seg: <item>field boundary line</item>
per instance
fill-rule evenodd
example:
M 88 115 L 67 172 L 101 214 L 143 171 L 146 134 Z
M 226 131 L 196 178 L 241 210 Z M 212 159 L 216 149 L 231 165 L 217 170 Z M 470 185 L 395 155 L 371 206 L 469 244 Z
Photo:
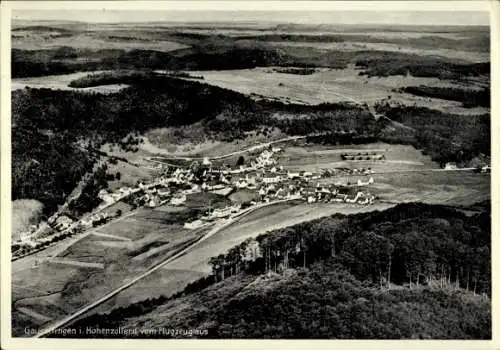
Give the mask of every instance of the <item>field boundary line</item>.
M 128 288 L 142 279 L 150 275 L 167 264 L 186 254 L 187 252 L 200 243 L 209 238 L 220 230 L 234 223 L 234 220 L 229 219 L 223 222 L 222 224 L 215 227 L 206 234 L 186 248 L 154 266 L 145 272 L 134 278 L 130 281 L 95 301 L 83 308 L 52 325 L 42 330 L 35 335 L 34 338 L 39 338 L 44 337 L 59 328 L 65 325 L 94 308 L 118 294 L 122 291 Z M 258 206 L 252 207 L 244 213 L 238 216 L 238 219 L 251 212 L 260 208 L 271 205 L 292 200 L 296 200 L 294 199 L 266 203 Z

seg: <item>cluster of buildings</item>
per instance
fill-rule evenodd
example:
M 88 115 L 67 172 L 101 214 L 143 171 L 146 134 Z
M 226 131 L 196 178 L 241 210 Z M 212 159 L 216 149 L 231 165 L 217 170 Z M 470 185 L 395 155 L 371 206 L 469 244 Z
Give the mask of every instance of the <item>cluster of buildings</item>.
M 364 205 L 372 204 L 375 198 L 373 195 L 348 187 L 340 187 L 333 185 L 322 186 L 318 183 L 315 187 L 311 185 L 307 182 L 291 182 L 286 184 L 278 185 L 270 184 L 272 185 L 262 186 L 259 190 L 259 199 L 264 202 L 268 202 L 273 200 L 294 199 L 301 199 L 309 203 L 322 202 L 327 203 L 332 202 L 337 202 L 354 203 Z
M 274 156 L 283 150 L 279 146 L 262 151 L 256 158 L 251 160 L 248 167 L 241 166 L 238 170 L 222 169 L 215 169 L 212 163 L 206 158 L 199 164 L 186 168 L 175 168 L 167 167 L 161 176 L 150 183 L 138 182 L 135 187 L 123 187 L 113 192 L 102 190 L 98 193 L 98 197 L 102 202 L 95 212 L 76 221 L 64 215 L 54 216 L 48 220 L 49 235 L 43 239 L 50 241 L 55 237 L 62 234 L 68 235 L 78 230 L 87 229 L 104 223 L 115 216 L 102 209 L 124 200 L 131 204 L 153 208 L 167 203 L 174 206 L 184 205 L 189 194 L 207 191 L 225 196 L 236 190 L 246 189 L 255 192 L 259 202 L 269 202 L 274 200 L 301 199 L 309 203 L 320 202 L 337 202 L 354 203 L 365 205 L 373 203 L 374 198 L 371 194 L 341 186 L 322 186 L 318 184 L 314 187 L 310 185 L 311 181 L 317 180 L 322 177 L 331 175 L 326 172 L 318 173 L 307 171 L 285 171 L 283 167 L 278 165 Z M 210 210 L 204 215 L 193 221 L 185 223 L 186 228 L 193 229 L 206 225 L 215 220 L 222 219 L 237 215 L 241 212 L 241 205 L 234 205 L 224 208 L 217 208 Z M 350 169 L 351 174 L 360 175 L 369 175 L 372 169 Z M 30 237 L 31 246 L 40 242 L 40 237 L 31 232 L 23 237 Z M 363 186 L 373 183 L 373 177 L 366 181 L 358 180 L 357 186 Z M 39 231 L 40 227 L 33 227 L 32 232 Z M 257 204 L 253 200 L 250 204 Z
M 255 169 L 257 169 L 272 166 L 278 163 L 277 162 L 276 160 L 273 156 L 278 153 L 279 153 L 283 150 L 282 149 L 278 147 L 274 147 L 270 149 L 272 150 L 265 150 L 255 159 L 250 162 L 250 166 Z
M 186 222 L 183 227 L 189 229 L 194 229 L 202 227 L 209 224 L 215 220 L 221 219 L 225 219 L 237 215 L 241 210 L 241 204 L 236 204 L 234 205 L 228 206 L 224 208 L 219 208 L 209 209 L 205 215 L 191 222 Z

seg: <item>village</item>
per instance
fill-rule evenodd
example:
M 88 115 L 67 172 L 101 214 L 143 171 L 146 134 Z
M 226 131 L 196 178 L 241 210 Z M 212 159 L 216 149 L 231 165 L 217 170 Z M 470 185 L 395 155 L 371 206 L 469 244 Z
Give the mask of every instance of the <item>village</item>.
M 108 210 L 121 202 L 129 204 L 133 208 L 144 207 L 153 208 L 164 205 L 179 206 L 185 205 L 188 195 L 207 192 L 226 197 L 235 192 L 244 190 L 255 193 L 254 199 L 244 203 L 235 203 L 223 208 L 207 208 L 207 212 L 182 225 L 187 229 L 196 229 L 215 222 L 238 216 L 244 211 L 255 206 L 280 201 L 301 200 L 308 203 L 346 203 L 359 206 L 367 206 L 374 203 L 375 196 L 360 189 L 373 183 L 373 177 L 369 177 L 367 181 L 358 180 L 353 183 L 340 181 L 327 185 L 319 184 L 318 179 L 340 175 L 369 175 L 374 172 L 369 168 L 353 169 L 349 168 L 325 169 L 320 172 L 286 170 L 283 165 L 278 164 L 277 158 L 283 149 L 279 147 L 269 147 L 249 161 L 248 165 L 241 165 L 234 169 L 216 166 L 206 157 L 201 162 L 195 161 L 184 167 L 176 167 L 157 163 L 156 168 L 162 173 L 159 177 L 147 184 L 139 181 L 135 187 L 122 187 L 112 193 L 103 189 L 97 194 L 102 203 L 93 211 L 74 221 L 68 215 L 56 214 L 40 225 L 32 227 L 30 231 L 24 233 L 19 241 L 12 243 L 13 260 L 43 249 L 49 245 L 65 238 L 101 225 L 122 215 L 122 210 Z

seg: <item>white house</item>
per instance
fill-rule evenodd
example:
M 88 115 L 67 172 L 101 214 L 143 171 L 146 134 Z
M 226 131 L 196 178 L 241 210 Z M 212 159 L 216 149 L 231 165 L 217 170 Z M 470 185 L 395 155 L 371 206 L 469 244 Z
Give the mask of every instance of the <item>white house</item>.
M 288 178 L 291 179 L 300 177 L 300 173 L 298 172 L 290 172 L 290 170 L 287 174 Z
M 104 190 L 99 191 L 98 195 L 98 199 L 99 198 L 106 203 L 110 203 L 114 202 L 114 199 L 112 195 L 107 192 L 107 191 L 103 189 Z
M 248 187 L 248 184 L 246 180 L 242 179 L 241 179 L 239 180 L 235 183 L 235 185 L 236 187 L 240 189 L 240 188 L 244 188 Z
M 175 197 L 171 199 L 170 203 L 173 205 L 181 205 L 186 202 L 186 198 L 187 199 L 185 195 L 183 195 L 179 197 Z
M 109 194 L 107 191 L 108 190 L 103 189 L 99 191 L 98 194 L 98 198 L 102 199 L 110 195 Z
M 456 163 L 452 162 L 448 162 L 450 163 L 446 163 L 445 168 L 447 170 L 453 170 L 457 169 L 457 167 Z

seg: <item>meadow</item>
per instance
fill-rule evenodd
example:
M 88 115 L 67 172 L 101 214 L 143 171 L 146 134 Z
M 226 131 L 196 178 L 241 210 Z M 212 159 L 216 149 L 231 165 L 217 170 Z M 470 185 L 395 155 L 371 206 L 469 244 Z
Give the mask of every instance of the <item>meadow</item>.
M 142 209 L 124 216 L 102 227 L 96 228 L 67 244 L 34 255 L 25 261 L 21 261 L 13 265 L 12 291 L 13 299 L 13 335 L 22 337 L 24 327 L 40 327 L 82 307 L 124 283 L 128 278 L 132 278 L 144 271 L 149 267 L 167 258 L 187 244 L 203 234 L 203 229 L 195 230 L 185 230 L 182 225 L 165 222 L 166 212 L 164 207 L 153 210 Z
M 439 165 L 432 161 L 429 156 L 425 156 L 419 150 L 407 145 L 394 145 L 382 143 L 375 143 L 373 144 L 349 145 L 336 146 L 308 145 L 301 147 L 285 147 L 284 152 L 279 155 L 278 161 L 287 168 L 294 170 L 318 171 L 322 169 L 343 168 L 370 168 L 374 171 L 387 171 L 421 169 L 439 168 Z M 368 152 L 376 152 L 383 153 L 386 159 L 382 161 L 343 161 L 340 154 L 347 152 L 357 153 Z
M 369 207 L 361 207 L 343 204 L 308 204 L 297 202 L 291 202 L 272 205 L 251 212 L 197 245 L 194 249 L 158 270 L 128 289 L 120 293 L 104 307 L 100 309 L 101 313 L 116 307 L 125 306 L 131 303 L 162 295 L 169 296 L 181 290 L 189 283 L 209 274 L 211 270 L 209 259 L 214 256 L 224 253 L 232 247 L 251 237 L 256 237 L 264 232 L 293 225 L 300 222 L 312 220 L 337 213 L 351 214 L 368 211 L 385 209 L 392 206 L 392 204 L 382 203 Z
M 440 171 L 436 172 L 418 172 L 377 174 L 373 176 L 375 183 L 368 187 L 368 191 L 380 197 L 380 199 L 395 202 L 422 202 L 432 204 L 440 204 L 462 206 L 467 206 L 490 199 L 491 197 L 491 177 L 487 174 L 478 174 L 471 172 L 457 171 L 451 172 Z
M 122 90 L 128 86 L 125 84 L 110 84 L 106 85 L 82 88 L 78 88 L 70 87 L 69 84 L 73 81 L 87 76 L 90 72 L 78 72 L 74 73 L 57 75 L 51 75 L 39 77 L 15 78 L 11 80 L 11 91 L 27 88 L 43 88 L 59 90 L 104 93 L 113 93 Z M 96 74 L 103 73 L 103 71 L 95 71 L 91 74 Z
M 252 69 L 248 69 L 221 71 L 192 71 L 193 74 L 203 76 L 206 83 L 232 90 L 249 95 L 256 99 L 274 99 L 287 103 L 310 104 L 345 102 L 364 103 L 373 104 L 381 100 L 389 99 L 394 103 L 400 103 L 404 105 L 414 105 L 440 110 L 447 113 L 466 114 L 478 114 L 485 113 L 488 109 L 480 107 L 464 108 L 460 102 L 433 98 L 425 98 L 406 93 L 397 92 L 396 89 L 407 86 L 417 86 L 422 85 L 436 87 L 460 87 L 464 89 L 480 89 L 484 87 L 483 81 L 475 79 L 461 81 L 445 80 L 434 77 L 417 77 L 409 75 L 396 75 L 384 77 L 360 75 L 361 69 L 350 64 L 345 69 L 334 69 L 322 68 L 310 75 L 303 75 L 279 73 L 275 71 L 270 67 L 259 67 Z

